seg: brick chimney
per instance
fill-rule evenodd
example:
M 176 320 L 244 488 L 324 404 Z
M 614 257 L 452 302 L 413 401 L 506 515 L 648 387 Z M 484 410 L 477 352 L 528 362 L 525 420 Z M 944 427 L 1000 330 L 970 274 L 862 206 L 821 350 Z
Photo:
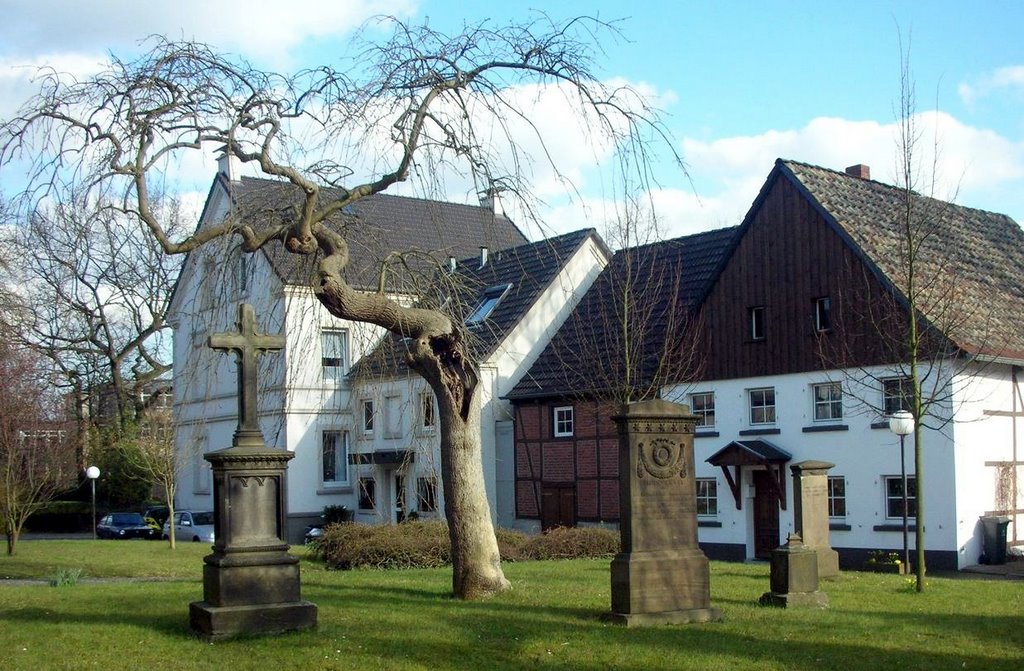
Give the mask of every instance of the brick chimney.
M 870 180 L 870 166 L 863 164 L 858 164 L 845 168 L 845 174 L 864 180 Z

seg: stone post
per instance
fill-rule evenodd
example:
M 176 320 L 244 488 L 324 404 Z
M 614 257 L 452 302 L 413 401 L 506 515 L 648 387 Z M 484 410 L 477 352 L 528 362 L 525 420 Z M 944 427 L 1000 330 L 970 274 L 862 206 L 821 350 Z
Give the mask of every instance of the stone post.
M 697 543 L 696 494 L 693 463 L 693 435 L 695 418 L 687 407 L 661 400 L 651 400 L 623 406 L 621 414 L 615 417 L 619 433 L 621 551 L 611 562 L 611 620 L 632 626 L 710 621 L 720 619 L 719 610 L 710 607 L 710 581 L 708 561 Z
M 257 417 L 256 359 L 261 352 L 284 348 L 283 337 L 256 334 L 252 307 L 243 303 L 239 308 L 239 333 L 214 334 L 210 338 L 210 347 L 236 352 L 239 370 L 239 425 L 234 435 L 232 447 L 203 455 L 212 465 L 214 481 L 215 542 L 212 553 L 204 558 L 204 601 L 190 603 L 190 627 L 202 637 L 214 640 L 240 635 L 265 634 L 310 628 L 316 625 L 317 609 L 313 603 L 301 600 L 298 559 L 288 554 L 285 540 L 287 463 L 295 455 L 285 450 L 267 448 L 259 428 Z
M 818 577 L 823 578 L 837 576 L 839 572 L 838 554 L 830 545 L 828 503 L 827 472 L 835 465 L 829 462 L 806 460 L 790 466 L 794 483 L 794 507 L 795 531 L 802 539 L 804 545 L 817 553 Z
M 798 534 L 790 534 L 785 545 L 772 551 L 770 581 L 771 591 L 761 596 L 760 603 L 784 608 L 793 607 L 806 607 L 823 608 L 828 606 L 828 596 L 818 590 L 818 580 L 816 552 L 804 544 Z

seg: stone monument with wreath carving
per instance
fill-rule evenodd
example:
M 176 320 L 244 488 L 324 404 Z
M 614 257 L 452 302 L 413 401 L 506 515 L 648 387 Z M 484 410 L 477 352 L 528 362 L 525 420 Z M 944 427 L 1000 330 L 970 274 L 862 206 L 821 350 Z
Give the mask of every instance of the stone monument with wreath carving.
M 662 400 L 652 400 L 624 405 L 621 414 L 615 417 L 619 434 L 621 552 L 613 559 L 611 566 L 611 620 L 632 626 L 712 621 L 720 619 L 719 611 L 711 607 L 709 565 L 706 557 L 698 546 L 693 446 L 695 418 L 688 407 Z

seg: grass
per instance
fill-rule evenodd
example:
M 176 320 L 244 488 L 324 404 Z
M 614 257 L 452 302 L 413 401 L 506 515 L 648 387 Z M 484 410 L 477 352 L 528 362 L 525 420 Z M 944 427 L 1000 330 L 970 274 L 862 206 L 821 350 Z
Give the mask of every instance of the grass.
M 725 615 L 720 623 L 628 630 L 599 620 L 610 604 L 608 560 L 524 562 L 505 566 L 516 589 L 495 599 L 465 604 L 448 598 L 450 573 L 447 569 L 333 572 L 303 560 L 303 596 L 319 606 L 319 625 L 314 631 L 209 644 L 190 635 L 187 603 L 202 598 L 201 559 L 209 547 L 184 544 L 172 553 L 164 543 L 94 541 L 35 541 L 22 543 L 16 557 L 0 557 L 0 576 L 40 579 L 40 584 L 0 584 L 0 668 L 5 669 L 318 669 L 491 669 L 498 668 L 770 670 L 871 669 L 1021 669 L 1024 664 L 1024 582 L 932 578 L 924 595 L 906 590 L 903 576 L 850 572 L 822 584 L 832 603 L 826 612 L 760 608 L 755 602 L 769 585 L 766 565 L 712 563 L 712 601 Z M 59 589 L 47 588 L 45 580 L 61 569 L 83 569 L 79 584 Z M 117 576 L 132 578 L 163 577 L 159 582 L 89 580 Z

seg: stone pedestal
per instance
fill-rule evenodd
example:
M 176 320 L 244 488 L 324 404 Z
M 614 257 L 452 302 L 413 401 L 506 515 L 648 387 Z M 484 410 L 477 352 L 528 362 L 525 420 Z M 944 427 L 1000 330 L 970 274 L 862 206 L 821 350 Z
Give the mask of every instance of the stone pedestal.
M 285 475 L 288 461 L 295 455 L 287 451 L 257 446 L 241 447 L 237 445 L 231 448 L 206 454 L 205 458 L 213 465 L 214 485 L 215 543 L 212 554 L 204 558 L 204 601 L 190 603 L 190 621 L 193 631 L 206 638 L 221 639 L 241 634 L 266 634 L 309 628 L 316 625 L 317 611 L 315 604 L 301 600 L 298 559 L 288 554 L 285 540 Z
M 760 603 L 778 607 L 805 607 L 824 608 L 828 606 L 828 596 L 818 590 L 818 564 L 815 550 L 804 545 L 798 534 L 791 534 L 785 545 L 772 551 L 770 585 L 772 590 L 761 597 Z
M 710 621 L 720 619 L 720 612 L 710 606 L 709 562 L 697 544 L 696 494 L 693 464 L 693 433 L 695 419 L 687 407 L 660 400 L 624 405 L 621 415 L 614 417 L 619 430 L 620 504 L 621 551 L 613 560 L 611 566 L 611 612 L 607 619 L 630 626 Z
M 819 578 L 833 577 L 839 575 L 839 562 L 838 553 L 831 548 L 830 541 L 828 501 L 828 470 L 834 467 L 832 463 L 809 460 L 790 465 L 794 483 L 794 505 L 795 530 L 807 548 L 814 550 L 817 556 Z

